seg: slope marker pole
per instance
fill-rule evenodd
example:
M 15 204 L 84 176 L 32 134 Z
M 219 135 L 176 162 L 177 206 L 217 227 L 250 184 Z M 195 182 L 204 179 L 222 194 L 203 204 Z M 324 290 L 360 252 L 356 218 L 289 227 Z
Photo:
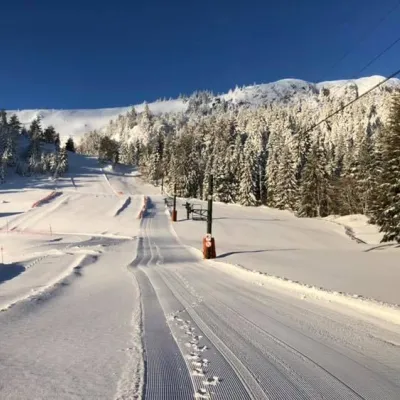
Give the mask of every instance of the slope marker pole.
M 213 199 L 213 175 L 210 173 L 209 180 L 208 194 L 207 198 L 208 202 L 207 221 L 207 232 L 203 239 L 203 255 L 205 259 L 212 259 L 216 258 L 216 251 L 215 240 L 212 235 L 212 231 Z
M 175 182 L 174 187 L 173 203 L 172 220 L 174 222 L 178 221 L 177 220 L 176 200 L 177 194 L 177 186 Z

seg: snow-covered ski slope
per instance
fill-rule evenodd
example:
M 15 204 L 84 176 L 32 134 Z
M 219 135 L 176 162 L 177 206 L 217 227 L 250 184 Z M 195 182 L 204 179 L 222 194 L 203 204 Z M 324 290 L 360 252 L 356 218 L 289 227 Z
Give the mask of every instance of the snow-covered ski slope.
M 44 109 L 22 110 L 14 110 L 6 111 L 11 115 L 16 114 L 23 125 L 28 128 L 30 123 L 40 115 L 43 127 L 53 125 L 62 138 L 66 139 L 70 136 L 77 138 L 81 137 L 85 133 L 94 130 L 99 130 L 106 126 L 111 119 L 117 118 L 119 114 L 124 114 L 131 110 L 132 106 L 121 107 L 97 109 L 58 110 Z M 155 114 L 170 112 L 176 112 L 183 111 L 186 107 L 184 103 L 180 100 L 166 100 L 164 101 L 159 101 L 148 104 L 151 111 Z M 139 104 L 134 106 L 138 113 L 143 111 L 145 104 Z
M 390 283 L 397 280 L 395 265 L 384 266 L 385 255 L 397 252 L 396 248 L 363 252 L 371 247 L 351 240 L 337 224 L 327 221 L 298 220 L 289 214 L 268 209 L 251 209 L 216 204 L 214 232 L 220 257 L 216 262 L 204 262 L 196 252 L 205 228 L 204 222 L 185 221 L 183 210 L 179 209 L 178 222 L 172 226 L 157 189 L 142 182 L 136 170 L 123 167 L 101 167 L 95 159 L 71 154 L 69 174 L 57 181 L 45 178 L 30 179 L 15 177 L 0 189 L 0 236 L 4 260 L 0 270 L 0 398 L 6 400 L 45 399 L 299 399 L 397 399 L 400 392 L 400 309 L 358 299 L 344 297 L 262 275 L 226 263 L 239 263 L 248 269 L 257 269 L 274 274 L 295 270 L 303 283 L 314 284 L 313 280 L 327 274 L 326 289 L 333 278 L 339 290 L 352 292 L 361 266 L 346 262 L 360 254 L 376 254 L 377 269 L 387 269 L 386 278 L 373 282 L 390 292 Z M 143 220 L 136 219 L 147 195 L 150 200 Z M 54 192 L 58 195 L 44 202 L 39 201 Z M 307 266 L 314 259 L 312 270 Z
M 285 79 L 275 82 L 232 89 L 228 93 L 215 96 L 233 104 L 240 104 L 248 106 L 258 106 L 275 102 L 298 101 L 312 93 L 317 93 L 323 88 L 328 88 L 333 96 L 342 97 L 349 87 L 356 88 L 359 96 L 385 79 L 380 75 L 352 80 L 329 81 L 316 84 L 297 79 Z M 132 107 L 122 107 L 98 109 L 56 110 L 43 109 L 23 110 L 11 110 L 7 112 L 11 114 L 15 113 L 24 125 L 28 126 L 37 116 L 41 116 L 43 126 L 53 125 L 60 134 L 64 140 L 70 136 L 78 139 L 86 132 L 94 130 L 100 130 L 107 125 L 110 120 L 118 117 L 118 115 L 127 113 Z M 170 100 L 160 101 L 148 103 L 150 109 L 154 114 L 182 112 L 187 109 L 188 103 L 179 98 Z M 391 79 L 384 85 L 393 88 L 400 88 L 400 79 Z M 134 106 L 138 113 L 143 111 L 144 103 Z

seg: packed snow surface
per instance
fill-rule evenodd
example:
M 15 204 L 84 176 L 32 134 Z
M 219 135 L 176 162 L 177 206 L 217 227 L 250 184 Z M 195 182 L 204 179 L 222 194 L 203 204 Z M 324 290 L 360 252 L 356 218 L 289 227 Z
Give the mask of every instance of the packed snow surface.
M 214 235 L 216 239 L 218 258 L 212 262 L 203 261 L 198 251 L 205 229 L 204 221 L 187 221 L 179 199 L 178 222 L 172 224 L 157 189 L 144 183 L 135 168 L 101 165 L 93 158 L 70 155 L 70 173 L 56 181 L 43 177 L 26 179 L 14 176 L 0 190 L 0 234 L 3 262 L 0 267 L 0 398 L 5 400 L 126 399 L 352 399 L 397 400 L 400 387 L 400 310 L 385 303 L 399 302 L 394 283 L 399 281 L 398 263 L 399 249 L 357 241 L 345 232 L 350 226 L 353 237 L 362 232 L 366 224 L 360 218 L 323 220 L 297 219 L 288 212 L 215 204 Z M 142 220 L 137 217 L 145 205 L 146 211 Z M 55 191 L 57 196 L 41 201 Z M 346 291 L 353 296 L 339 295 Z
M 380 245 L 381 235 L 376 226 L 367 224 L 367 218 L 363 216 L 351 216 L 321 220 L 309 218 L 298 218 L 289 212 L 277 210 L 266 207 L 258 208 L 252 207 L 244 208 L 239 206 L 216 203 L 214 207 L 214 215 L 213 232 L 217 243 L 218 261 L 228 262 L 251 270 L 300 282 L 333 291 L 357 295 L 389 303 L 400 304 L 400 295 L 396 283 L 400 276 L 400 267 L 398 262 L 400 255 L 400 246 L 392 243 Z M 205 230 L 205 223 L 189 220 L 173 226 L 183 243 L 197 249 L 201 249 L 201 238 Z M 179 216 L 186 219 L 186 211 L 180 201 L 179 206 Z M 195 200 L 189 200 L 198 207 L 206 208 L 206 203 Z

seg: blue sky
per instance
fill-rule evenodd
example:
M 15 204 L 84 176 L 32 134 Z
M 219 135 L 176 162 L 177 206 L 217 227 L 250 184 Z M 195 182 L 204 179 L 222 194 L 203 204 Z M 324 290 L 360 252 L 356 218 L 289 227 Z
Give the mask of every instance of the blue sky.
M 359 42 L 399 0 L 282 0 L 278 1 L 258 0 L 192 0 L 114 1 L 15 0 L 2 3 L 0 17 L 0 108 L 12 109 L 35 108 L 91 108 L 120 106 L 155 100 L 161 97 L 175 97 L 180 93 L 190 93 L 198 89 L 207 89 L 217 92 L 223 92 L 234 86 L 268 82 L 289 77 L 317 81 L 352 77 L 371 59 L 400 35 L 400 7 L 368 37 Z M 400 66 L 400 44 L 361 75 L 388 75 Z M 352 48 L 351 54 L 338 64 L 341 57 Z

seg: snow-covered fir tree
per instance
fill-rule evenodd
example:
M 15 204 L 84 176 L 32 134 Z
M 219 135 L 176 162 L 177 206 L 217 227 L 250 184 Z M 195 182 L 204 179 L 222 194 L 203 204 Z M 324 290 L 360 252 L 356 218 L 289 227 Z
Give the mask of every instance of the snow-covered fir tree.
M 41 125 L 41 120 L 39 116 L 32 121 L 32 122 L 29 129 L 29 134 L 32 139 L 35 140 L 39 141 L 44 139 L 43 132 Z
M 68 153 L 65 147 L 63 147 L 60 152 L 59 155 L 58 163 L 56 171 L 57 175 L 57 176 L 68 171 L 69 167 Z
M 332 209 L 333 189 L 331 185 L 331 178 L 328 173 L 326 162 L 326 155 L 324 149 L 318 140 L 312 147 L 308 157 L 300 185 L 300 191 L 298 213 L 300 216 L 313 217 L 321 217 L 329 215 Z
M 54 143 L 54 137 L 58 135 L 52 127 L 46 128 L 46 136 L 42 131 L 39 118 L 36 118 L 32 121 L 29 132 L 22 128 L 19 120 L 16 115 L 12 115 L 8 120 L 7 112 L 3 111 L 0 114 L 0 181 L 5 182 L 7 178 L 7 173 L 8 169 L 12 169 L 16 172 L 22 175 L 28 175 L 36 173 L 53 173 L 56 169 L 56 148 L 48 145 L 44 146 L 41 144 L 44 142 Z M 28 140 L 28 146 L 25 145 Z M 50 139 L 50 133 L 52 138 Z
M 254 177 L 255 163 L 256 158 L 253 147 L 250 141 L 246 140 L 243 151 L 243 155 L 241 161 L 240 170 L 241 170 L 239 186 L 239 190 L 237 198 L 239 203 L 246 206 L 252 206 L 257 204 L 255 192 L 255 188 L 256 186 Z
M 276 179 L 276 187 L 274 195 L 275 197 L 275 203 L 277 208 L 295 210 L 297 205 L 298 197 L 298 185 L 296 177 L 297 170 L 297 166 L 294 160 L 294 153 L 287 144 L 281 149 L 282 153 L 280 158 L 280 162 L 278 167 Z
M 400 242 L 400 95 L 396 95 L 393 99 L 390 118 L 386 128 L 381 135 L 381 158 L 376 190 L 377 190 L 377 195 L 373 209 L 373 214 L 374 221 L 380 225 L 381 230 L 384 234 L 383 241 L 395 241 Z
M 54 143 L 57 133 L 55 129 L 51 124 L 50 126 L 46 127 L 43 132 L 43 138 L 46 143 Z
M 76 151 L 75 146 L 75 145 L 74 141 L 72 137 L 69 137 L 66 143 L 65 147 L 67 151 L 74 152 Z
M 360 213 L 371 215 L 374 221 L 384 225 L 383 211 L 394 204 L 396 195 L 388 195 L 386 201 L 375 193 L 384 187 L 395 192 L 393 184 L 383 172 L 389 163 L 389 158 L 388 129 L 389 104 L 400 82 L 390 81 L 315 128 L 310 127 L 359 95 L 365 88 L 363 79 L 334 85 L 328 83 L 316 85 L 301 81 L 287 80 L 278 83 L 247 88 L 237 88 L 222 96 L 215 96 L 209 92 L 197 92 L 181 101 L 186 105 L 183 111 L 156 114 L 146 103 L 142 112 L 133 109 L 110 123 L 104 130 L 86 134 L 79 146 L 79 152 L 98 156 L 101 142 L 109 139 L 119 142 L 120 161 L 139 166 L 145 178 L 156 184 L 163 184 L 170 193 L 175 183 L 179 186 L 180 193 L 185 196 L 205 198 L 210 174 L 214 174 L 215 198 L 220 201 L 254 205 L 264 204 L 272 207 L 289 208 L 301 216 L 323 216 L 333 213 L 343 214 Z M 395 130 L 392 111 L 390 130 Z

